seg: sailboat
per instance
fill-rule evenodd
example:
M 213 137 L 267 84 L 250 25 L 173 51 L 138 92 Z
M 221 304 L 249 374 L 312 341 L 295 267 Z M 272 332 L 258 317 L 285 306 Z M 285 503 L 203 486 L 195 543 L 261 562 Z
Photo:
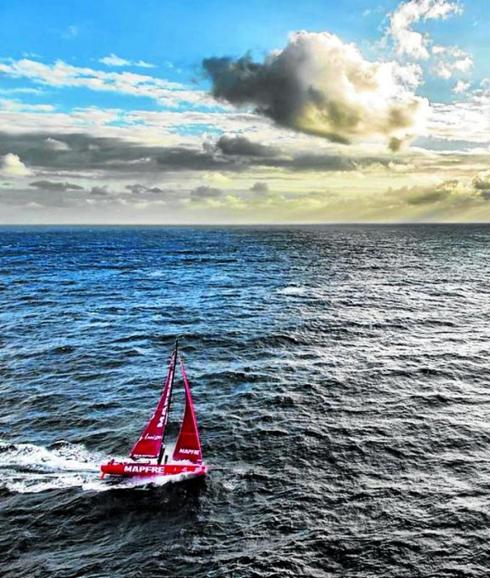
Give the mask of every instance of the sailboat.
M 100 466 L 102 479 L 107 474 L 113 476 L 135 477 L 176 476 L 183 475 L 187 477 L 205 476 L 208 467 L 203 463 L 201 446 L 196 417 L 189 384 L 183 362 L 178 352 L 178 340 L 176 340 L 175 347 L 171 355 L 161 395 L 155 411 L 131 451 L 129 461 L 117 461 L 113 459 Z M 179 363 L 185 394 L 185 406 L 179 434 L 173 449 L 167 447 L 165 435 L 166 431 L 173 391 L 177 362 Z

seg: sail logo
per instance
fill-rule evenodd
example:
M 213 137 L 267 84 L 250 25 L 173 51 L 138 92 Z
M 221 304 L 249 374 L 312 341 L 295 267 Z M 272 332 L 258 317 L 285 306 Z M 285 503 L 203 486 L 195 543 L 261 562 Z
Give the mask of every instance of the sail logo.
M 159 428 L 163 428 L 164 426 L 167 410 L 168 402 L 166 399 L 164 406 L 160 415 L 159 420 L 156 427 Z
M 186 454 L 191 454 L 196 455 L 194 454 L 199 454 L 199 450 L 196 449 L 182 448 L 180 450 L 179 448 L 179 453 Z

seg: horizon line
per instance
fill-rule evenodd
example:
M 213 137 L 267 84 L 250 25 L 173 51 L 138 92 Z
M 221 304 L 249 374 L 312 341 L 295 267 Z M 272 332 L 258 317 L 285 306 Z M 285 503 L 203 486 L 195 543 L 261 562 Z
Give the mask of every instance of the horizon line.
M 217 222 L 201 223 L 128 223 L 124 222 L 118 223 L 0 223 L 0 228 L 3 227 L 252 227 L 256 226 L 263 227 L 313 226 L 346 226 L 361 225 L 365 226 L 374 225 L 378 226 L 411 225 L 490 225 L 490 221 L 395 221 L 391 222 L 383 221 L 340 221 L 338 222 L 295 222 L 273 223 L 264 222 L 254 223 L 250 222 L 246 223 L 221 223 Z

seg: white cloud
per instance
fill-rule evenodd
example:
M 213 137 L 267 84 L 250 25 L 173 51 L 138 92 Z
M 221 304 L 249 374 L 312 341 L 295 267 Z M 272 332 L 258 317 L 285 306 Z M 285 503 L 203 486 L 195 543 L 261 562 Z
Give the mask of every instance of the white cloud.
M 69 146 L 63 141 L 53 138 L 50 137 L 46 138 L 44 142 L 47 149 L 53 151 L 67 151 L 71 150 Z
M 111 54 L 100 59 L 99 58 L 99 62 L 108 66 L 118 67 L 131 66 L 139 67 L 144 68 L 153 68 L 156 66 L 142 60 L 135 61 L 131 61 L 120 57 L 111 52 Z
M 31 112 L 50 112 L 54 111 L 54 106 L 47 104 L 30 104 L 21 102 L 15 99 L 0 99 L 0 107 L 4 110 L 18 111 Z
M 488 147 L 490 143 L 490 90 L 485 87 L 485 81 L 482 81 L 483 87 L 469 93 L 464 101 L 449 103 L 432 103 L 433 114 L 431 116 L 429 126 L 429 133 L 433 136 L 447 140 L 463 141 L 469 143 L 479 143 Z M 465 88 L 465 84 L 458 86 L 461 90 Z
M 460 14 L 462 10 L 461 6 L 456 2 L 448 0 L 410 0 L 406 2 L 402 2 L 390 16 L 389 25 L 389 33 L 392 37 L 395 43 L 397 51 L 399 55 L 405 55 L 417 59 L 428 59 L 430 55 L 428 47 L 430 43 L 430 39 L 427 34 L 423 34 L 413 29 L 413 25 L 417 24 L 420 20 L 441 19 L 446 19 L 450 16 Z
M 435 45 L 432 49 L 432 53 L 434 54 L 436 59 L 432 69 L 435 75 L 441 78 L 447 79 L 451 78 L 454 74 L 461 73 L 467 73 L 473 68 L 473 59 L 468 53 L 455 46 L 444 47 L 446 46 Z
M 9 153 L 3 156 L 0 156 L 0 175 L 7 177 L 26 176 L 30 174 L 30 170 L 26 166 L 21 160 L 17 154 Z
M 460 94 L 465 92 L 468 90 L 470 86 L 470 82 L 466 82 L 462 80 L 458 80 L 453 89 L 453 93 Z
M 131 62 L 116 55 L 112 53 L 110 55 L 99 59 L 99 62 L 108 66 L 127 66 L 131 64 Z
M 140 60 L 133 62 L 133 66 L 144 68 L 155 68 L 155 65 L 147 62 L 143 60 Z
M 19 94 L 42 95 L 44 90 L 30 87 L 14 87 L 12 88 L 4 88 L 0 89 L 0 94 L 10 95 Z
M 60 60 L 51 65 L 28 59 L 12 60 L 6 63 L 0 63 L 0 73 L 15 78 L 27 78 L 36 83 L 58 87 L 82 87 L 96 91 L 107 91 L 151 98 L 166 106 L 177 106 L 185 103 L 191 105 L 216 106 L 204 91 L 186 89 L 184 85 L 156 77 L 129 72 L 109 72 L 83 67 L 72 66 Z

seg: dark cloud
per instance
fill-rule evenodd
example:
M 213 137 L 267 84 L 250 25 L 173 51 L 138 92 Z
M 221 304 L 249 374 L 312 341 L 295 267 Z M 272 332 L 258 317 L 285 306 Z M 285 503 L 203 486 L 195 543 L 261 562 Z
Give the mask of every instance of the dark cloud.
M 251 186 L 250 190 L 254 192 L 261 193 L 267 193 L 269 190 L 268 184 L 264 182 L 256 182 Z
M 487 198 L 490 196 L 490 171 L 486 171 L 479 174 L 473 179 L 473 184 L 474 188 Z
M 276 157 L 279 151 L 275 148 L 251 141 L 243 136 L 232 136 L 222 135 L 216 143 L 216 148 L 222 153 L 226 155 L 233 155 L 251 157 Z
M 119 174 L 136 179 L 142 174 L 158 174 L 167 172 L 190 171 L 221 171 L 242 172 L 250 168 L 259 167 L 281 168 L 294 171 L 318 171 L 355 170 L 361 165 L 375 162 L 388 163 L 386 159 L 366 159 L 356 162 L 344 156 L 321 153 L 306 153 L 292 154 L 275 147 L 263 145 L 250 140 L 243 136 L 222 136 L 213 143 L 206 142 L 201 149 L 182 147 L 147 146 L 116 138 L 100 138 L 85 134 L 60 135 L 55 132 L 51 135 L 34 133 L 14 134 L 0 132 L 0 156 L 7 154 L 17 155 L 30 167 L 56 173 L 63 171 L 70 172 L 70 176 L 86 177 L 89 171 L 104 172 L 115 176 Z M 61 136 L 70 148 L 55 151 L 45 147 L 47 139 L 59 140 Z M 151 186 L 146 192 L 151 193 Z
M 20 156 L 27 165 L 32 167 L 56 170 L 74 170 L 79 171 L 88 169 L 111 170 L 124 172 L 160 170 L 157 166 L 157 157 L 167 150 L 163 147 L 149 146 L 143 146 L 116 138 L 102 138 L 84 134 L 31 133 L 15 134 L 0 132 L 0 156 L 9 152 L 10 146 L 16 155 Z M 67 147 L 57 146 L 53 148 L 52 143 L 60 143 L 61 138 Z M 46 146 L 48 141 L 52 146 Z
M 296 171 L 309 170 L 327 171 L 342 170 L 355 170 L 357 166 L 354 162 L 344 156 L 312 153 L 302 153 L 291 155 L 276 147 L 267 146 L 250 140 L 243 136 L 230 136 L 224 135 L 216 141 L 214 148 L 223 158 L 223 162 L 229 163 L 228 170 L 239 170 L 251 166 L 256 166 L 287 169 Z M 376 162 L 389 162 L 388 160 L 381 161 L 376 158 Z
M 89 190 L 89 195 L 92 197 L 106 197 L 110 196 L 110 192 L 107 186 L 94 186 Z
M 290 127 L 294 127 L 295 101 L 299 102 L 299 88 L 296 79 L 281 67 L 279 63 L 268 63 L 262 64 L 253 62 L 248 55 L 238 59 L 234 59 L 227 57 L 203 59 L 203 67 L 213 82 L 212 93 L 216 98 L 225 100 L 233 104 L 253 104 L 257 106 L 257 111 L 275 120 L 278 124 Z
M 159 187 L 154 186 L 150 187 L 140 184 L 136 183 L 134 184 L 126 185 L 126 189 L 127 189 L 132 193 L 136 195 L 143 195 L 147 194 L 156 195 L 160 195 L 165 193 L 165 191 Z
M 162 170 L 174 171 L 177 170 L 193 170 L 197 171 L 204 170 L 233 170 L 236 164 L 233 160 L 224 158 L 218 158 L 213 154 L 207 150 L 199 150 L 175 147 L 161 150 L 156 160 L 158 167 Z
M 441 201 L 445 199 L 450 195 L 450 191 L 447 189 L 423 189 L 421 190 L 415 190 L 408 196 L 406 200 L 407 204 L 412 205 L 420 205 L 429 204 Z
M 223 195 L 223 191 L 220 189 L 207 186 L 200 186 L 191 191 L 190 196 L 192 200 L 205 200 L 209 199 L 218 198 Z
M 290 159 L 280 162 L 276 162 L 273 166 L 288 168 L 299 171 L 304 170 L 327 171 L 345 171 L 356 170 L 360 164 L 355 162 L 351 159 L 344 157 L 325 154 L 315 154 L 300 154 Z M 376 161 L 380 162 L 384 161 Z
M 420 187 L 416 186 L 412 187 L 405 187 L 398 189 L 390 189 L 386 194 L 391 200 L 400 202 L 407 205 L 417 206 L 428 205 L 435 205 L 444 207 L 468 206 L 482 201 L 490 200 L 490 172 L 484 172 L 476 175 L 470 183 L 464 179 L 448 179 L 435 186 L 429 187 Z
M 73 183 L 56 181 L 43 180 L 39 180 L 30 183 L 29 186 L 40 190 L 49 191 L 78 191 L 83 190 L 83 187 Z
M 390 189 L 388 195 L 407 205 L 415 206 L 424 205 L 430 205 L 436 203 L 443 203 L 447 204 L 450 200 L 454 202 L 463 198 L 460 193 L 462 190 L 460 181 L 456 179 L 451 179 L 443 182 L 438 185 L 432 186 L 423 186 L 403 187 L 399 189 Z M 471 195 L 472 189 L 464 190 L 464 196 Z

